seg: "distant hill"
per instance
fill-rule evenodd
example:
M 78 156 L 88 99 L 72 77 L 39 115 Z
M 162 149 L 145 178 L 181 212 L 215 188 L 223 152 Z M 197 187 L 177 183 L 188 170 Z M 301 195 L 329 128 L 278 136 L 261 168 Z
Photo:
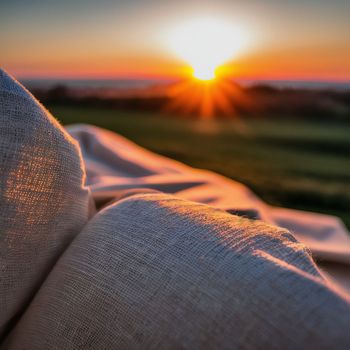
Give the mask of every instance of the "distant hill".
M 224 118 L 230 118 L 238 114 L 250 117 L 282 117 L 305 118 L 323 120 L 331 118 L 344 122 L 350 122 L 350 84 L 342 83 L 296 82 L 252 83 L 247 82 L 239 84 L 230 80 L 226 80 L 210 87 L 212 96 L 205 92 L 207 98 L 212 105 L 210 113 L 213 117 Z M 201 97 L 204 93 L 205 86 L 198 83 L 189 83 L 188 91 L 183 89 L 187 82 L 179 81 L 131 80 L 67 80 L 63 81 L 49 80 L 33 81 L 24 81 L 24 83 L 40 100 L 47 104 L 74 105 L 101 107 L 106 107 L 118 109 L 161 112 L 165 110 L 178 116 L 185 115 L 197 117 L 203 112 Z M 224 103 L 226 108 L 221 108 Z

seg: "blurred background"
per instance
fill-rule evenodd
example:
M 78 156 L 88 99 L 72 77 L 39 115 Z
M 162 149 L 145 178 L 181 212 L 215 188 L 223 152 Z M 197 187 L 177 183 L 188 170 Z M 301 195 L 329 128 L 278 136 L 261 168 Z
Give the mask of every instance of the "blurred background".
M 270 204 L 339 215 L 350 227 L 350 40 L 350 1 L 298 0 L 237 1 L 147 0 L 140 1 L 82 0 L 41 1 L 37 0 L 10 0 L 1 3 L 0 22 L 0 65 L 23 83 L 63 124 L 89 123 L 115 131 L 151 150 L 195 167 L 209 169 L 244 183 Z

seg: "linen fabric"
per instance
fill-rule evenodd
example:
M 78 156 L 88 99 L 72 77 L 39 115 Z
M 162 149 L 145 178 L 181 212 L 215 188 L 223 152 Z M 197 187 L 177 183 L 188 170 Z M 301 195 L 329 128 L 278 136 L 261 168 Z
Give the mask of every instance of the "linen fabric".
M 268 223 L 286 228 L 310 249 L 314 258 L 320 266 L 328 272 L 328 277 L 339 284 L 350 293 L 350 234 L 340 219 L 332 216 L 274 207 L 265 203 L 248 188 L 242 184 L 209 171 L 195 169 L 141 148 L 123 137 L 112 132 L 88 125 L 75 125 L 68 127 L 68 132 L 79 142 L 82 152 L 87 173 L 87 183 L 98 206 L 117 198 L 120 192 L 136 188 L 143 189 L 147 188 L 173 194 L 184 199 L 209 205 L 226 211 L 230 213 L 254 219 L 260 219 Z
M 319 272 L 306 248 L 284 229 L 229 214 L 224 211 L 159 193 L 132 195 L 109 206 L 96 215 L 74 240 L 51 272 L 6 344 L 9 349 L 241 349 L 350 349 L 350 297 L 335 290 Z
M 10 323 L 14 323 L 16 318 L 30 300 L 43 281 L 57 259 L 74 237 L 82 228 L 88 220 L 91 203 L 89 191 L 84 185 L 85 174 L 78 145 L 49 113 L 25 88 L 0 69 L 0 282 L 0 336 L 5 333 Z
M 68 128 L 69 133 L 79 142 L 87 172 L 86 187 L 84 168 L 78 145 L 53 118 L 24 88 L 2 71 L 0 77 L 0 297 L 1 347 L 12 349 L 202 349 L 293 349 L 297 348 L 346 349 L 350 348 L 350 294 L 332 280 L 349 281 L 350 240 L 344 225 L 334 217 L 271 207 L 254 195 L 247 187 L 207 171 L 197 170 L 147 151 L 118 135 L 92 126 L 78 125 Z M 319 270 L 310 254 L 310 249 L 317 262 L 327 263 L 327 274 Z M 98 207 L 103 209 L 95 215 L 89 190 Z

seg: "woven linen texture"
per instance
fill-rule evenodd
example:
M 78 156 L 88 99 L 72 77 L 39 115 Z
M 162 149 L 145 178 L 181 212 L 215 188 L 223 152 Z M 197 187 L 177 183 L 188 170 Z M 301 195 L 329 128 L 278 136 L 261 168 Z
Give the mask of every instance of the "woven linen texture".
M 183 200 L 165 194 L 149 193 L 134 195 L 109 206 L 96 215 L 75 239 L 59 260 L 8 340 L 7 347 L 11 349 L 281 349 L 350 349 L 350 305 L 348 300 L 323 279 L 308 252 L 288 231 L 261 222 L 238 217 L 208 206 Z
M 104 205 L 119 196 L 119 192 L 137 188 L 157 190 L 166 193 L 170 193 L 184 199 L 205 204 L 222 209 L 234 214 L 251 218 L 258 218 L 268 223 L 285 228 L 292 232 L 294 236 L 308 247 L 312 253 L 314 259 L 324 267 L 326 262 L 328 270 L 332 263 L 332 276 L 336 270 L 340 271 L 344 265 L 350 265 L 350 233 L 340 219 L 329 215 L 275 207 L 267 204 L 254 194 L 249 188 L 238 182 L 209 171 L 192 168 L 176 161 L 151 152 L 141 147 L 113 132 L 90 125 L 79 124 L 69 126 L 67 130 L 79 143 L 83 155 L 87 176 L 87 182 L 98 206 Z M 335 279 L 341 284 L 350 292 L 350 276 Z
M 84 174 L 80 153 L 75 141 L 68 135 L 54 118 L 35 99 L 25 88 L 0 69 L 0 282 L 0 336 L 5 333 L 10 323 L 15 323 L 17 317 L 32 297 L 61 253 L 72 239 L 82 228 L 87 221 L 90 201 L 89 191 L 84 186 Z

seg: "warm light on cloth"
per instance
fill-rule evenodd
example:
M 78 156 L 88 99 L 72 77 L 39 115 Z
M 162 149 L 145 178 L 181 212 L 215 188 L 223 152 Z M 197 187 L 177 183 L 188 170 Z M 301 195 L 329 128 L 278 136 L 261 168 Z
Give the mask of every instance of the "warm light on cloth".
M 4 72 L 0 70 L 0 282 L 0 335 L 5 332 L 8 325 L 22 311 L 41 284 L 59 256 L 88 220 L 89 200 L 89 193 L 83 182 L 85 174 L 82 166 L 80 152 L 76 143 L 50 114 L 35 99 L 31 94 Z
M 77 125 L 67 128 L 71 135 L 79 141 L 84 156 L 84 160 L 87 171 L 87 181 L 97 203 L 104 203 L 111 200 L 122 190 L 134 188 L 149 188 L 173 194 L 184 199 L 209 205 L 232 213 L 241 215 L 251 218 L 259 218 L 268 223 L 287 228 L 311 250 L 314 258 L 320 263 L 325 262 L 327 269 L 331 270 L 334 277 L 338 276 L 336 269 L 343 270 L 343 264 L 348 267 L 349 271 L 345 276 L 343 272 L 339 282 L 350 292 L 350 234 L 340 219 L 332 216 L 274 207 L 266 204 L 245 186 L 239 183 L 208 171 L 194 169 L 180 163 L 145 150 L 119 135 L 96 127 L 85 125 Z
M 10 343 L 15 350 L 31 344 L 33 349 L 48 349 L 52 343 L 59 349 L 87 348 L 96 349 L 168 349 L 175 348 L 198 349 L 343 349 L 350 345 L 349 327 L 350 317 L 350 297 L 338 293 L 321 275 L 304 246 L 285 230 L 257 221 L 241 218 L 202 204 L 198 204 L 161 193 L 134 194 L 104 209 L 94 217 L 73 242 L 59 261 L 13 332 Z
M 350 295 L 321 272 L 310 255 L 309 247 L 317 258 L 349 265 L 350 243 L 344 226 L 334 217 L 269 207 L 244 186 L 209 172 L 196 170 L 174 161 L 154 154 L 111 132 L 90 126 L 80 125 L 69 128 L 70 137 L 46 110 L 12 78 L 0 72 L 0 266 L 1 346 L 8 349 L 167 349 L 171 348 L 248 349 L 346 349 L 350 347 Z M 90 200 L 90 190 L 100 211 L 96 215 Z M 79 142 L 80 148 L 71 136 Z

